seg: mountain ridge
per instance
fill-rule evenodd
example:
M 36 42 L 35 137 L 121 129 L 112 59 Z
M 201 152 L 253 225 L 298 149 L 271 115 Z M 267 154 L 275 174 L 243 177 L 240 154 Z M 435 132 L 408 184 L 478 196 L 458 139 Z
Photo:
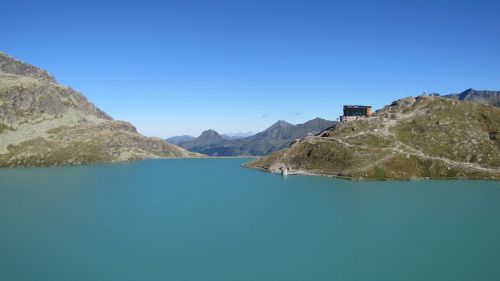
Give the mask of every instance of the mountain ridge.
M 103 163 L 120 162 L 153 158 L 176 157 L 189 157 L 197 155 L 168 143 L 158 138 L 150 138 L 140 135 L 132 124 L 124 121 L 114 120 L 108 115 L 86 99 L 82 94 L 68 87 L 58 84 L 54 78 L 46 71 L 15 59 L 1 52 L 0 57 L 0 167 L 19 167 Z
M 477 90 L 470 88 L 458 94 L 449 94 L 442 97 L 465 101 L 467 101 L 480 103 L 490 105 L 497 107 L 500 107 L 500 91 L 481 90 Z
M 286 147 L 296 138 L 304 137 L 309 133 L 317 133 L 329 127 L 333 126 L 337 122 L 316 118 L 302 124 L 293 125 L 283 120 L 279 120 L 263 131 L 248 137 L 230 140 L 225 138 L 221 135 L 214 131 L 218 136 L 208 141 L 205 137 L 202 139 L 198 138 L 190 141 L 180 142 L 178 145 L 190 151 L 205 154 L 211 156 L 253 156 L 264 155 Z

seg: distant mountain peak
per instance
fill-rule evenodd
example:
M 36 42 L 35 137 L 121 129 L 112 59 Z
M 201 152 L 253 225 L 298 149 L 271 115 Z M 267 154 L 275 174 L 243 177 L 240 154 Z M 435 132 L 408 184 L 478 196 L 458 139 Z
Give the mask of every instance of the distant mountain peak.
M 200 134 L 199 138 L 202 137 L 213 137 L 215 136 L 216 137 L 221 135 L 216 131 L 212 129 L 209 129 L 204 131 Z
M 500 91 L 482 90 L 477 90 L 470 88 L 458 94 L 449 94 L 442 97 L 448 98 L 466 101 L 479 103 L 488 104 L 493 106 L 500 107 Z
M 269 129 L 273 129 L 279 127 L 288 127 L 293 126 L 292 124 L 287 122 L 283 120 L 280 120 L 278 121 L 268 128 Z
M 319 117 L 317 117 L 304 123 L 305 124 L 312 124 L 322 122 L 329 121 L 324 119 L 323 119 Z
M 209 146 L 217 144 L 219 144 L 225 141 L 225 137 L 224 139 L 216 130 L 211 129 L 203 131 L 197 138 L 196 138 L 192 140 L 182 141 L 178 143 L 178 145 L 187 149 L 192 149 L 199 146 Z
M 476 91 L 471 88 L 468 89 L 459 94 L 459 98 L 460 100 L 464 100 L 466 96 L 467 96 L 472 93 Z

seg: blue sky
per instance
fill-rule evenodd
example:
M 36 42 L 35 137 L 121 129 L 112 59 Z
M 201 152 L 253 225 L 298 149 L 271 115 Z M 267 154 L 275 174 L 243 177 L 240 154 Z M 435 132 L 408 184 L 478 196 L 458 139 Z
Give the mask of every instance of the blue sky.
M 99 107 L 115 118 L 130 121 L 145 135 L 165 137 L 182 134 L 198 135 L 202 130 L 211 128 L 221 132 L 260 131 L 281 119 L 297 124 L 318 117 L 334 120 L 340 115 L 342 104 L 368 104 L 378 108 L 398 98 L 434 91 L 442 93 L 459 92 L 468 88 L 500 90 L 500 1 L 270 1 L 228 1 L 106 1 L 7 1 L 2 2 L 2 23 L 0 27 L 0 50 L 27 62 L 46 69 L 61 83 L 80 91 Z

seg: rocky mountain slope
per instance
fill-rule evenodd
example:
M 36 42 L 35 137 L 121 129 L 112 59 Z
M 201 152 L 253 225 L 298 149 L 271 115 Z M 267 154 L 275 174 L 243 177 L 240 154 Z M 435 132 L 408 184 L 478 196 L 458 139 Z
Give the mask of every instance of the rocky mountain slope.
M 457 178 L 500 179 L 500 109 L 492 106 L 432 96 L 422 96 L 415 98 L 407 98 L 396 101 L 375 113 L 373 118 L 344 122 L 316 136 L 306 138 L 293 144 L 288 148 L 250 162 L 245 166 L 276 172 L 283 167 L 293 173 L 316 174 L 358 179 L 402 179 L 425 178 Z
M 15 59 L 0 52 L 0 167 L 48 166 L 57 165 L 95 163 L 115 162 L 164 157 L 186 157 L 194 155 L 183 149 L 167 143 L 159 138 L 150 138 L 140 135 L 131 124 L 123 121 L 116 121 L 88 101 L 84 96 L 70 88 L 58 84 L 52 76 L 43 70 Z
M 213 156 L 256 156 L 265 155 L 284 148 L 288 146 L 294 139 L 305 137 L 308 133 L 313 134 L 321 131 L 336 124 L 336 121 L 330 121 L 319 118 L 317 118 L 302 124 L 293 125 L 284 121 L 279 121 L 274 124 L 264 131 L 256 134 L 249 137 L 237 139 L 228 139 L 213 130 L 204 131 L 197 139 L 191 141 L 181 142 L 178 145 L 190 151 L 196 152 Z
M 220 145 L 226 141 L 226 139 L 224 138 L 218 133 L 214 130 L 210 129 L 205 131 L 200 134 L 200 136 L 190 141 L 180 142 L 178 145 L 186 149 L 191 151 L 202 150 L 201 148 L 206 147 L 216 146 Z
M 450 98 L 460 100 L 480 103 L 492 105 L 500 108 L 500 91 L 483 91 L 485 90 L 480 91 L 472 89 L 469 89 L 459 94 L 450 94 L 443 97 Z

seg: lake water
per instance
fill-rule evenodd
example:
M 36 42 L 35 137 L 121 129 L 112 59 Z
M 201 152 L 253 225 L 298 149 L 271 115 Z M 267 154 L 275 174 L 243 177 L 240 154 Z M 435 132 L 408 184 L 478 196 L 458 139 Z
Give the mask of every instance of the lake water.
M 283 177 L 239 167 L 246 159 L 183 159 L 145 161 L 125 164 L 28 169 L 0 169 L 0 280 L 94 280 L 197 280 L 231 281 L 328 280 L 414 280 L 465 281 L 500 280 L 500 182 L 472 181 L 358 182 L 318 177 L 296 176 Z

